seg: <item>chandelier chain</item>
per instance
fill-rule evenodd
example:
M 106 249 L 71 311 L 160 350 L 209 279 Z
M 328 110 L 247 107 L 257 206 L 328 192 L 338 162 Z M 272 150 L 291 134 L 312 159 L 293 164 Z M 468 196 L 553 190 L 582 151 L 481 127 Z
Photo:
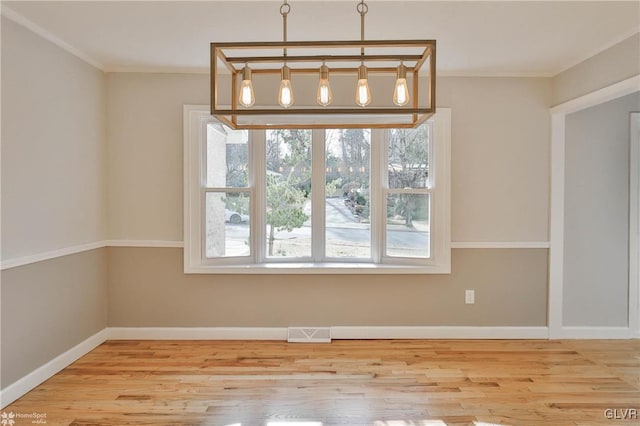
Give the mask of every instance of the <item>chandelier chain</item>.
M 368 5 L 364 2 L 366 1 L 362 0 L 357 5 L 356 9 L 360 15 L 361 17 L 361 41 L 365 41 L 365 16 L 368 11 Z M 365 51 L 364 47 L 362 47 L 361 50 L 361 56 L 364 57 Z
M 287 42 L 288 40 L 287 27 L 287 17 L 291 10 L 291 6 L 289 5 L 287 0 L 283 0 L 283 3 L 280 8 L 280 14 L 282 15 L 283 21 L 283 42 Z M 283 50 L 283 55 L 286 59 L 287 55 L 287 50 L 286 46 Z M 285 62 L 286 64 L 286 60 L 285 58 Z

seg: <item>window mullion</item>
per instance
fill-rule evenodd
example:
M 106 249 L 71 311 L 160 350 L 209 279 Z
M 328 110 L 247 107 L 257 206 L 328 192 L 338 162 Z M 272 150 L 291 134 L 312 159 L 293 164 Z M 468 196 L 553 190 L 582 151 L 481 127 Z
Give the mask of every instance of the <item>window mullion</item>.
M 206 252 L 206 192 L 201 187 L 199 200 L 200 200 L 199 210 L 200 210 L 200 226 L 202 238 L 200 240 L 200 246 L 199 248 L 201 261 L 207 261 Z
M 429 188 L 388 188 L 387 187 L 386 192 L 390 194 L 429 194 L 433 193 L 433 189 Z
M 312 132 L 312 189 L 311 193 L 312 201 L 312 257 L 315 262 L 322 262 L 325 258 L 326 249 L 325 248 L 325 188 L 326 184 L 325 177 L 325 161 L 326 157 L 325 148 L 325 135 L 326 131 L 322 129 L 314 129 Z
M 249 133 L 250 152 L 249 161 L 249 185 L 253 190 L 255 200 L 252 207 L 251 234 L 251 244 L 254 249 L 254 263 L 261 263 L 265 261 L 266 255 L 266 132 L 263 130 L 254 130 Z
M 386 168 L 382 166 L 386 164 L 387 146 L 387 131 L 379 129 L 372 129 L 371 134 L 371 147 L 370 200 L 371 206 L 370 210 L 371 232 L 371 252 L 373 263 L 380 263 L 384 252 L 385 237 L 384 228 L 384 219 L 386 215 L 384 211 L 385 205 L 387 181 Z

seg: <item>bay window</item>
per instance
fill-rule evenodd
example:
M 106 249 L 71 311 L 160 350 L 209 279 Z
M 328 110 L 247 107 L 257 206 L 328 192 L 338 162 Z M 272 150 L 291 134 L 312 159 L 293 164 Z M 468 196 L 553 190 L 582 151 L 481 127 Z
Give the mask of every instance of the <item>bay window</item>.
M 450 273 L 449 185 L 450 110 L 439 110 L 434 117 L 415 129 L 308 129 L 232 130 L 210 117 L 207 107 L 184 106 L 185 182 L 185 273 Z

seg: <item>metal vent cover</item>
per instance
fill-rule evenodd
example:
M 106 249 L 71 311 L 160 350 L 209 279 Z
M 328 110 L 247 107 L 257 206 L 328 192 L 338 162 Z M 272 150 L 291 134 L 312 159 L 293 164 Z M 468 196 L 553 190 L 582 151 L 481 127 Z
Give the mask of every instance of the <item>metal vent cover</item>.
M 287 341 L 293 343 L 331 343 L 331 331 L 330 327 L 289 327 L 288 332 Z

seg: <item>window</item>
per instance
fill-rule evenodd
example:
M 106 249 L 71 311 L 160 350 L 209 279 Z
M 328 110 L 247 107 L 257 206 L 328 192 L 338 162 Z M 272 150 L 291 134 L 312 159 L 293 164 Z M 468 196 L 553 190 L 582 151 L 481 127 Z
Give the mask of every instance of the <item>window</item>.
M 209 123 L 207 127 L 204 160 L 204 172 L 205 184 L 202 191 L 204 210 L 204 247 L 203 252 L 206 259 L 249 257 L 252 253 L 250 239 L 250 219 L 252 192 L 249 186 L 248 174 L 249 170 L 248 132 L 232 131 L 219 124 Z
M 386 217 L 385 226 L 385 256 L 399 258 L 429 258 L 431 250 L 430 235 L 430 196 L 433 186 L 433 180 L 429 170 L 431 126 L 427 124 L 414 129 L 392 129 L 387 134 L 388 140 L 385 146 L 387 153 L 385 157 L 385 165 L 387 169 L 386 180 L 383 190 Z
M 184 120 L 185 158 L 185 273 L 302 273 L 307 273 L 450 273 L 449 188 L 449 171 L 450 110 L 439 110 L 435 116 L 416 129 L 305 129 L 233 130 L 212 119 L 207 107 L 185 106 Z
M 325 253 L 327 258 L 338 260 L 348 260 L 359 259 L 367 261 L 372 260 L 371 226 L 371 130 L 349 129 L 343 130 L 329 129 L 324 132 L 325 174 L 324 206 L 325 212 Z
M 262 211 L 265 220 L 266 260 L 287 259 L 312 259 L 312 196 L 312 132 L 308 130 L 266 130 L 266 151 L 265 156 L 266 172 L 255 170 L 266 184 L 265 197 L 265 207 Z

